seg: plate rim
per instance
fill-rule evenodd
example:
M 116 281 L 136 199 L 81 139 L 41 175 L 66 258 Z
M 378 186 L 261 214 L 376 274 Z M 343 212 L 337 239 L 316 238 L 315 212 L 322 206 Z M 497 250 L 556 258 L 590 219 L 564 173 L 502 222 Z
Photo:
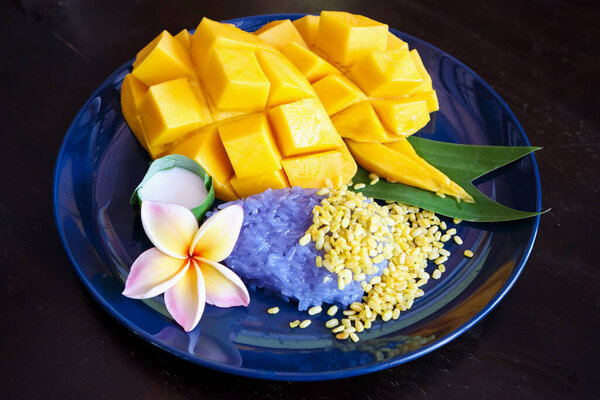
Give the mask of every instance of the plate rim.
M 80 108 L 69 126 L 60 146 L 53 174 L 53 208 L 54 222 L 64 249 L 80 280 L 95 299 L 108 313 L 133 333 L 155 346 L 177 357 L 200 366 L 210 368 L 218 371 L 252 378 L 287 381 L 313 381 L 346 378 L 371 373 L 403 364 L 423 356 L 447 344 L 470 329 L 488 314 L 501 301 L 514 285 L 527 263 L 537 236 L 540 220 L 540 215 L 535 216 L 531 235 L 519 262 L 499 292 L 474 316 L 460 327 L 434 343 L 424 346 L 416 351 L 370 365 L 355 366 L 338 370 L 319 372 L 280 372 L 233 366 L 202 358 L 192 356 L 160 341 L 145 332 L 141 332 L 125 317 L 97 292 L 82 272 L 67 242 L 60 219 L 58 206 L 60 169 L 65 153 L 66 144 L 73 133 L 75 125 L 85 111 L 85 105 L 90 103 L 123 69 L 131 65 L 133 57 L 113 71 L 94 91 L 86 100 Z M 477 79 L 494 97 L 512 120 L 527 146 L 531 146 L 528 138 L 520 123 L 508 105 L 486 81 L 468 66 L 445 51 L 430 43 L 406 33 L 390 27 L 390 32 L 399 33 L 413 41 L 430 47 L 464 68 Z M 308 15 L 319 15 L 307 13 L 284 13 L 280 14 L 260 14 L 230 19 L 221 22 L 233 23 L 255 19 L 275 20 L 280 19 L 296 19 Z M 535 180 L 536 212 L 540 212 L 542 196 L 541 181 L 535 155 L 531 153 L 532 170 Z

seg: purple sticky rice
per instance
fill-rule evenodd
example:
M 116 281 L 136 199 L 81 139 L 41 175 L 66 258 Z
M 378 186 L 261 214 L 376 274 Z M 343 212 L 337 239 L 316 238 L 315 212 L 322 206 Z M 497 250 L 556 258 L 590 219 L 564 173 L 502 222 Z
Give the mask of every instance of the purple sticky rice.
M 221 209 L 233 204 L 242 204 L 244 211 L 244 219 L 239 238 L 230 256 L 224 260 L 225 264 L 239 275 L 249 287 L 261 287 L 298 301 L 298 309 L 302 311 L 310 307 L 324 303 L 336 303 L 345 306 L 362 299 L 363 290 L 359 282 L 353 281 L 342 290 L 338 289 L 338 276 L 322 267 L 318 268 L 315 263 L 316 256 L 324 253 L 317 251 L 312 240 L 307 246 L 301 246 L 298 242 L 312 223 L 312 210 L 324 197 L 316 194 L 317 190 L 295 187 L 277 190 L 269 189 L 262 193 L 239 200 L 222 204 L 217 208 Z M 387 262 L 377 264 L 379 276 Z M 325 282 L 327 275 L 329 279 Z

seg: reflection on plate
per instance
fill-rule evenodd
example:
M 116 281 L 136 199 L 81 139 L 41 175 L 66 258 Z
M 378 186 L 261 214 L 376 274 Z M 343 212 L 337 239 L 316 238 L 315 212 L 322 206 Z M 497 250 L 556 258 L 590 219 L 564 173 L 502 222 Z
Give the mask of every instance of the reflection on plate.
M 539 217 L 509 223 L 483 224 L 461 223 L 457 233 L 465 240 L 461 251 L 455 243 L 448 248 L 453 253 L 442 280 L 431 280 L 424 288 L 426 295 L 414 302 L 414 307 L 395 321 L 376 323 L 370 331 L 362 334 L 360 343 L 337 341 L 324 325 L 326 315 L 319 316 L 307 329 L 290 329 L 287 322 L 302 318 L 294 304 L 260 291 L 251 292 L 251 303 L 248 308 L 220 309 L 208 306 L 198 328 L 186 335 L 172 320 L 159 297 L 141 302 L 121 296 L 129 266 L 142 251 L 149 247 L 136 212 L 128 203 L 129 196 L 142 178 L 150 160 L 129 130 L 121 114 L 119 89 L 123 78 L 132 68 L 129 61 L 112 74 L 96 91 L 79 112 L 66 135 L 56 166 L 54 188 L 55 216 L 64 245 L 79 276 L 96 299 L 117 319 L 144 339 L 186 360 L 225 372 L 260 378 L 290 380 L 314 380 L 331 379 L 363 374 L 404 363 L 442 346 L 468 329 L 492 309 L 506 293 L 518 277 L 530 253 L 538 227 Z M 467 67 L 441 50 L 408 35 L 392 30 L 413 48 L 417 48 L 434 81 L 441 108 L 420 135 L 437 140 L 471 144 L 508 145 L 530 145 L 524 132 L 507 106 L 487 84 Z M 476 185 L 487 195 L 503 204 L 519 209 L 540 211 L 541 197 L 539 178 L 534 156 L 530 155 Z M 230 21 L 243 29 L 251 31 L 274 19 L 299 18 L 300 14 L 246 17 Z M 468 260 L 461 255 L 464 248 L 472 249 L 475 255 Z M 280 314 L 268 315 L 266 309 L 279 305 Z

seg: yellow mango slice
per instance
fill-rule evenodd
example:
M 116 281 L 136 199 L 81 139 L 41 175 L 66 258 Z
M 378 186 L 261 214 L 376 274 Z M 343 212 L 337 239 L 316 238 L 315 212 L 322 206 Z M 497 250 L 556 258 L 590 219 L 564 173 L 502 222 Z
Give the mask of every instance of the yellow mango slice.
M 434 112 L 439 110 L 439 104 L 437 96 L 435 90 L 429 90 L 431 91 L 419 92 L 415 93 L 409 97 L 412 100 L 425 100 L 427 107 L 429 113 Z
M 139 111 L 138 110 L 144 96 L 148 90 L 148 86 L 139 81 L 131 74 L 127 74 L 124 79 L 121 88 L 121 106 L 122 112 L 130 128 L 142 146 L 148 151 L 148 145 L 143 133 L 141 122 L 138 116 Z
M 220 137 L 236 175 L 239 178 L 244 178 L 272 171 L 281 169 L 280 160 L 281 156 L 271 132 L 268 122 L 265 115 L 261 113 L 244 118 L 231 121 L 223 124 L 218 127 Z
M 409 51 L 415 65 L 416 66 L 423 81 L 413 92 L 420 92 L 429 91 L 433 90 L 432 84 L 432 80 L 424 65 L 420 56 L 417 50 L 415 49 Z
M 368 96 L 375 97 L 394 97 L 412 94 L 419 86 L 423 81 L 419 70 L 415 64 L 409 50 L 395 50 L 393 51 L 382 51 L 372 52 L 354 65 L 350 70 L 350 76 L 353 80 Z
M 264 25 L 264 26 L 253 33 L 267 43 L 279 50 L 281 50 L 290 43 L 294 42 L 303 47 L 308 48 L 308 46 L 301 35 L 298 31 L 293 23 L 289 19 L 283 20 L 273 21 Z
M 324 106 L 329 116 L 331 116 L 350 106 L 366 99 L 364 94 L 351 80 L 344 76 L 339 74 L 331 74 L 312 84 L 313 88 Z
M 291 43 L 281 50 L 282 52 L 306 78 L 311 84 L 329 74 L 339 72 L 336 68 L 313 52 L 295 43 Z
M 346 138 L 346 143 L 355 160 L 364 168 L 391 182 L 397 182 L 435 192 L 454 196 L 462 200 L 473 202 L 473 198 L 443 173 L 422 159 L 417 160 L 411 154 L 406 152 L 406 144 L 411 145 L 407 141 L 397 145 L 393 143 L 389 144 L 357 142 Z M 398 146 L 399 151 L 394 150 L 394 146 Z
M 338 187 L 349 181 L 356 174 L 357 168 L 356 163 L 344 146 L 337 150 L 322 152 L 306 155 L 288 158 L 284 158 L 281 162 L 291 185 L 307 188 Z
M 233 25 L 220 23 L 207 18 L 203 18 L 192 37 L 191 57 L 196 67 L 196 72 L 201 76 L 208 55 L 213 48 L 224 48 L 231 49 L 252 50 L 261 49 L 274 51 L 273 47 L 253 35 L 238 28 Z
M 276 139 L 282 153 L 285 157 L 312 152 L 328 150 L 344 145 L 322 105 L 317 99 L 312 98 L 278 106 L 268 111 L 269 119 L 275 132 Z
M 408 44 L 390 32 L 388 32 L 387 38 L 387 42 L 385 50 L 408 50 Z
M 290 186 L 287 178 L 283 170 L 279 170 L 271 171 L 258 175 L 246 178 L 239 178 L 236 176 L 232 177 L 230 182 L 238 197 L 246 197 L 256 193 L 260 193 L 268 189 L 282 189 Z
M 197 101 L 198 109 L 200 116 L 201 123 L 199 124 L 199 128 L 214 122 L 214 119 L 204 91 L 200 83 L 194 75 L 193 77 L 188 77 L 188 84 L 195 96 Z
M 199 106 L 195 96 L 190 87 L 186 78 L 180 78 L 152 86 L 145 95 L 140 105 L 139 110 L 147 142 L 149 146 L 163 145 L 171 142 L 186 133 L 196 129 L 200 126 L 205 124 L 198 110 Z
M 188 30 L 184 29 L 181 31 L 176 35 L 173 37 L 177 40 L 187 49 L 191 49 L 191 42 L 192 36 Z
M 320 49 L 334 61 L 344 66 L 350 66 L 372 51 L 376 51 L 385 50 L 387 42 L 388 26 L 363 16 L 351 14 L 346 12 L 327 11 L 323 11 L 320 16 L 318 32 L 316 42 L 316 47 Z
M 319 16 L 311 15 L 307 15 L 292 22 L 305 41 L 309 46 L 315 45 L 316 41 L 316 37 L 318 32 L 319 20 Z
M 193 74 L 193 69 L 189 54 L 181 43 L 170 35 L 167 31 L 163 31 L 162 33 L 139 52 L 134 63 L 132 73 L 134 77 L 149 86 L 155 85 L 170 80 L 182 77 L 186 77 Z
M 266 107 L 270 87 L 270 83 L 263 72 L 253 51 L 218 48 L 213 48 L 202 74 L 202 83 L 212 100 L 219 109 L 234 110 L 257 111 L 262 110 Z
M 363 101 L 344 110 L 333 116 L 331 119 L 338 132 L 342 137 L 364 142 L 388 142 L 398 140 L 398 137 L 388 133 L 381 122 L 370 103 L 367 101 Z
M 216 127 L 211 127 L 199 131 L 193 135 L 184 140 L 179 142 L 169 150 L 169 154 L 180 154 L 197 161 L 213 179 L 215 194 L 219 199 L 226 201 L 237 199 L 237 196 L 229 181 L 233 174 L 233 169 L 219 135 Z
M 309 83 L 299 71 L 294 66 L 294 65 L 281 54 L 262 51 L 258 51 L 256 55 L 261 68 L 271 84 L 267 105 L 271 107 L 314 96 L 315 94 Z
M 423 170 L 428 172 L 429 176 L 436 177 L 440 181 L 445 183 L 445 189 L 442 193 L 450 195 L 467 202 L 474 202 L 473 198 L 464 189 L 454 182 L 450 180 L 447 176 L 418 155 L 407 139 L 404 138 L 395 142 L 386 144 L 386 146 L 399 153 L 411 159 L 420 165 Z
M 411 98 L 402 98 L 400 99 L 392 99 L 371 101 L 371 103 L 380 119 L 386 127 L 397 135 L 408 136 L 413 134 L 425 126 L 429 122 L 430 117 L 425 100 L 415 100 Z

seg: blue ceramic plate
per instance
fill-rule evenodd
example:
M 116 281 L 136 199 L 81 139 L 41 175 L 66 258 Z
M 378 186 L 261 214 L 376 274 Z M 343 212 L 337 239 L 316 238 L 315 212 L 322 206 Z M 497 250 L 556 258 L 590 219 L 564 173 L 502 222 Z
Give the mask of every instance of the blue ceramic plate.
M 415 302 L 413 308 L 395 321 L 377 324 L 356 343 L 335 340 L 329 330 L 316 321 L 306 329 L 289 329 L 288 322 L 307 315 L 296 310 L 294 305 L 258 291 L 251 293 L 251 305 L 247 308 L 220 309 L 208 306 L 197 330 L 187 334 L 169 317 L 160 299 L 151 299 L 145 302 L 128 299 L 121 295 L 129 266 L 142 251 L 149 247 L 136 212 L 128 203 L 129 196 L 142 178 L 150 160 L 129 130 L 120 111 L 120 88 L 123 78 L 131 70 L 131 60 L 113 73 L 94 93 L 79 112 L 66 135 L 57 162 L 54 181 L 54 198 L 56 223 L 68 255 L 85 286 L 107 311 L 142 338 L 177 356 L 203 366 L 230 373 L 259 378 L 286 380 L 321 380 L 353 376 L 396 366 L 421 356 L 451 341 L 483 318 L 505 295 L 519 276 L 531 251 L 538 227 L 539 217 L 516 222 L 489 224 L 459 224 L 458 230 L 465 243 L 460 249 L 456 245 L 449 247 L 453 255 L 447 263 L 447 271 L 439 281 L 431 280 L 424 289 L 426 294 Z M 501 145 L 529 145 L 528 139 L 513 114 L 492 88 L 468 67 L 439 49 L 407 34 L 391 30 L 418 50 L 433 80 L 442 107 L 421 134 L 436 140 L 472 144 Z M 540 210 L 541 196 L 539 177 L 534 156 L 530 155 L 478 184 L 479 189 L 501 203 L 522 210 Z M 228 21 L 251 32 L 271 20 L 302 17 L 296 14 L 255 16 Z M 279 305 L 281 312 L 274 316 L 266 314 L 266 308 Z M 470 259 L 463 258 L 462 251 L 466 247 L 476 254 Z M 315 319 L 324 322 L 326 315 Z

